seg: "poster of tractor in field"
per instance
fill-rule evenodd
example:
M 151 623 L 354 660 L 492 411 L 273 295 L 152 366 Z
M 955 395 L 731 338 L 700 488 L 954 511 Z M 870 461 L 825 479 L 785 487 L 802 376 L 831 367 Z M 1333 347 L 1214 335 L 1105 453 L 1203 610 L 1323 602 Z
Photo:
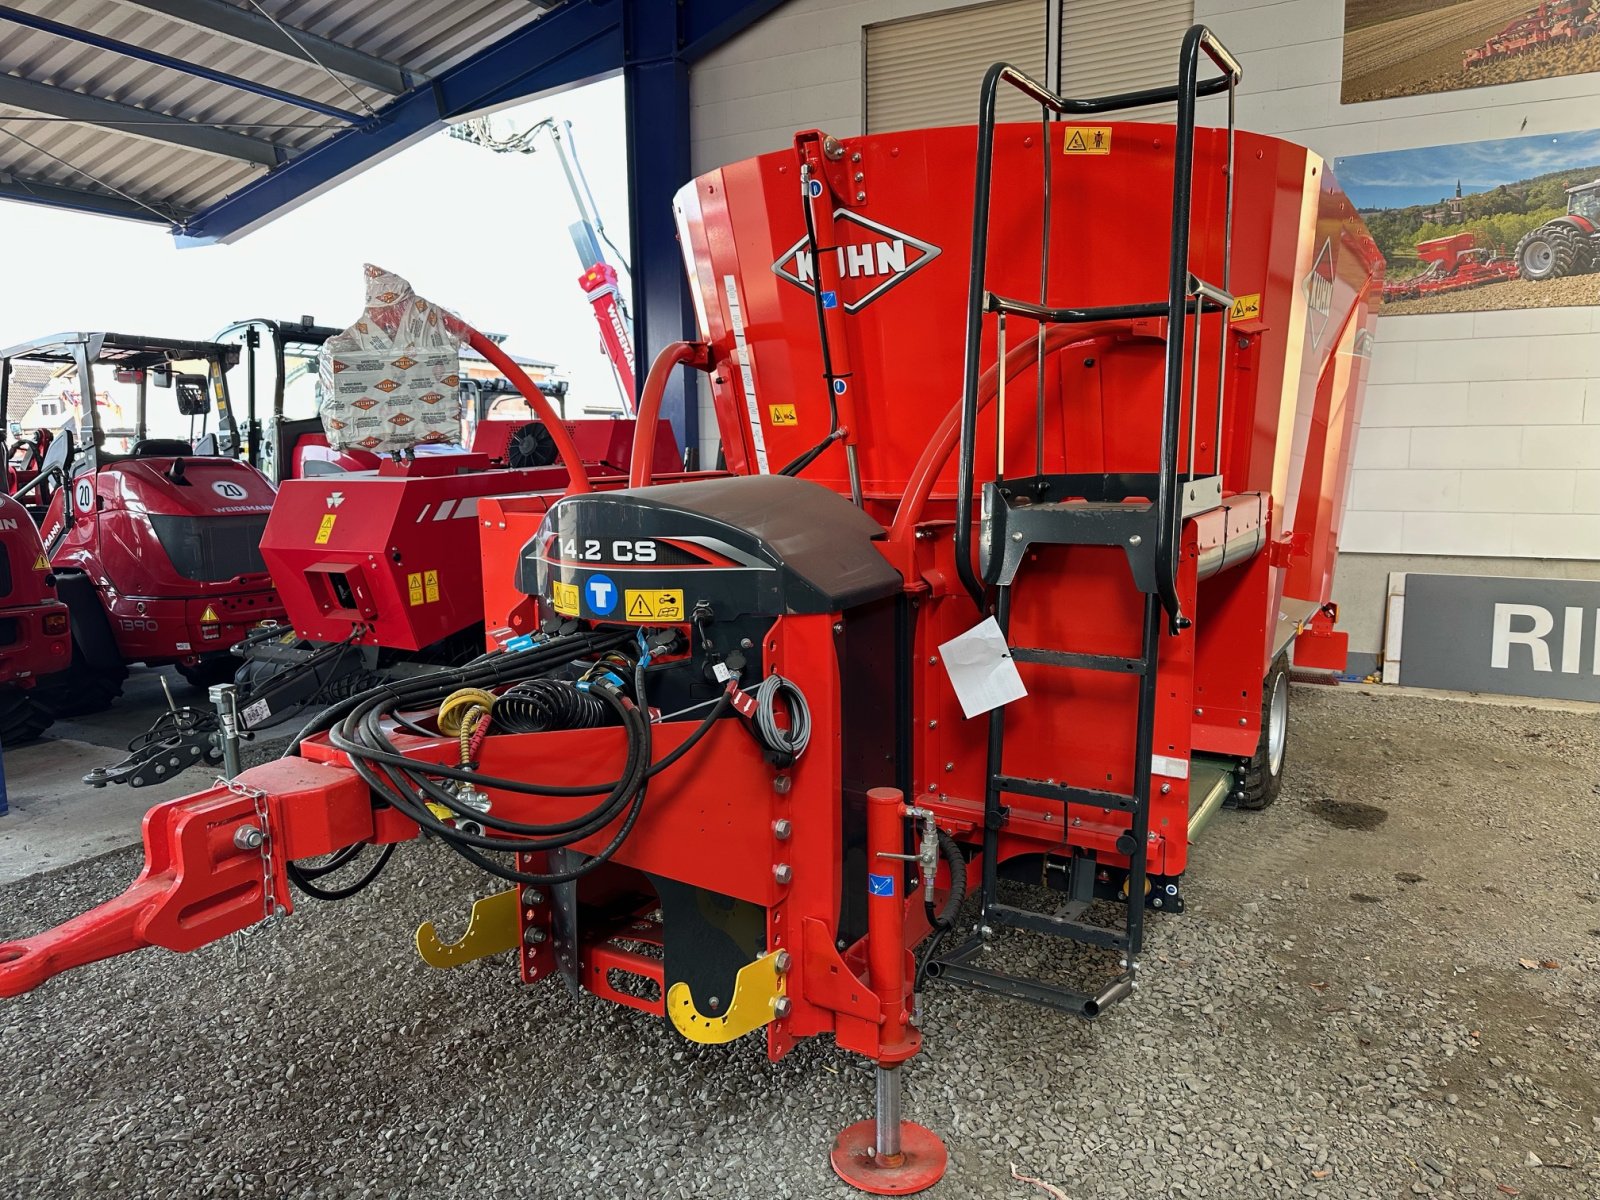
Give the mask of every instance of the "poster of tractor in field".
M 1454 3 L 1431 0 L 1346 0 L 1341 102 L 1351 103 L 1600 71 L 1600 0 L 1460 0 Z
M 1384 315 L 1588 305 L 1600 302 L 1600 130 L 1348 156 L 1335 160 L 1335 172 L 1362 214 L 1385 258 Z

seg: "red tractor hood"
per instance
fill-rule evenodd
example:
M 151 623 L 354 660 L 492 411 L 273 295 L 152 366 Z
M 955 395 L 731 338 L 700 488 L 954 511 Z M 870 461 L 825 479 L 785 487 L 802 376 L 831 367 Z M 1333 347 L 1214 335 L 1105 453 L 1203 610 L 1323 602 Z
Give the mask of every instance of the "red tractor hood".
M 270 512 L 275 490 L 263 474 L 248 465 L 231 459 L 208 457 L 153 457 L 115 461 L 101 466 L 99 489 L 106 506 L 160 515 L 199 517 L 252 515 Z

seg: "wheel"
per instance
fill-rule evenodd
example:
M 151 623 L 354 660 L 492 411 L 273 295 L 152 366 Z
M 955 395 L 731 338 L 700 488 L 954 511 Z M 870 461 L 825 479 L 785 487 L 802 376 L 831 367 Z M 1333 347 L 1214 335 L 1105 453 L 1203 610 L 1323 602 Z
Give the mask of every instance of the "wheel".
M 1580 249 L 1578 240 L 1572 232 L 1559 226 L 1543 226 L 1528 233 L 1518 242 L 1514 255 L 1521 279 L 1539 281 L 1562 277 L 1575 273 Z
M 1241 766 L 1238 786 L 1232 795 L 1231 804 L 1239 809 L 1258 810 L 1266 808 L 1278 798 L 1286 756 L 1290 686 L 1288 657 L 1285 653 L 1275 660 L 1264 679 L 1260 738 L 1255 754 Z
M 200 662 L 192 665 L 178 664 L 176 669 L 190 686 L 200 689 L 206 689 L 215 684 L 233 682 L 243 660 L 231 654 L 224 653 L 203 658 Z
M 0 746 L 9 748 L 35 740 L 53 723 L 54 717 L 50 712 L 35 702 L 31 689 L 7 685 L 0 688 Z
M 126 673 L 124 668 L 108 669 L 91 665 L 74 644 L 72 665 L 65 671 L 41 678 L 34 690 L 34 700 L 57 718 L 88 715 L 108 709 L 120 696 Z

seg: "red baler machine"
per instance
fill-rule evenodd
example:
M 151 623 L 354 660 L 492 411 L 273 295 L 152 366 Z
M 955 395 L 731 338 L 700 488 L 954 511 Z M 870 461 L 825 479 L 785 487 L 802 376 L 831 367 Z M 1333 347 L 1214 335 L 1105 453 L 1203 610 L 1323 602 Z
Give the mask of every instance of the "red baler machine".
M 705 369 L 729 470 L 652 485 L 648 454 L 636 448 L 629 486 L 480 502 L 487 621 L 503 643 L 478 661 L 344 701 L 284 758 L 146 816 L 147 869 L 127 895 L 45 934 L 0 946 L 0 996 L 36 987 L 63 969 L 151 944 L 185 951 L 290 908 L 292 894 L 347 895 L 423 829 L 512 886 L 478 904 L 466 939 L 447 947 L 424 925 L 417 947 L 434 966 L 514 950 L 527 984 L 555 975 L 712 1043 L 763 1030 L 772 1059 L 820 1033 L 878 1064 L 878 1117 L 846 1128 L 831 1156 L 838 1174 L 865 1190 L 903 1195 L 939 1178 L 945 1151 L 932 1132 L 899 1119 L 900 1069 L 919 1047 L 913 991 L 934 978 L 1092 1018 L 1137 988 L 1146 909 L 1181 910 L 1189 841 L 1220 803 L 1268 804 L 1282 770 L 1288 646 L 1316 624 L 1323 666 L 1338 666 L 1327 603 L 1382 265 L 1373 242 L 1320 159 L 1301 147 L 1230 128 L 1236 60 L 1200 25 L 1186 36 L 1177 86 L 1096 101 L 1066 100 L 998 64 L 986 78 L 979 126 L 846 138 L 802 132 L 792 148 L 708 172 L 679 193 L 681 231 L 705 343 L 669 348 L 646 381 L 636 446 L 650 446 L 663 382 L 680 361 Z M 1016 929 L 1094 949 L 1060 960 L 1082 979 L 1034 978 L 1005 970 Z M 995 95 L 1014 85 L 1042 104 L 1040 123 L 995 125 Z M 1106 123 L 1115 109 L 1176 100 L 1177 125 Z M 1229 128 L 1195 129 L 1196 98 L 1227 94 Z

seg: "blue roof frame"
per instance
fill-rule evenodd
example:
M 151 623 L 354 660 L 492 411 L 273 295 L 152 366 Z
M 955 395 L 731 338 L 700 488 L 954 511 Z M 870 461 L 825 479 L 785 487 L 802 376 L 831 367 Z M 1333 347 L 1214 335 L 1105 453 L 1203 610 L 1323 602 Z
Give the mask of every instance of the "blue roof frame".
M 663 55 L 660 43 L 631 49 L 626 34 L 651 7 L 671 0 L 569 0 L 538 20 L 379 108 L 376 115 L 310 148 L 172 228 L 180 247 L 230 242 L 383 159 L 471 114 L 540 94 L 583 84 L 634 66 L 669 61 L 686 67 L 781 5 L 784 0 L 684 0 L 674 5 L 677 27 L 676 48 Z M 681 101 L 686 116 L 687 95 Z

